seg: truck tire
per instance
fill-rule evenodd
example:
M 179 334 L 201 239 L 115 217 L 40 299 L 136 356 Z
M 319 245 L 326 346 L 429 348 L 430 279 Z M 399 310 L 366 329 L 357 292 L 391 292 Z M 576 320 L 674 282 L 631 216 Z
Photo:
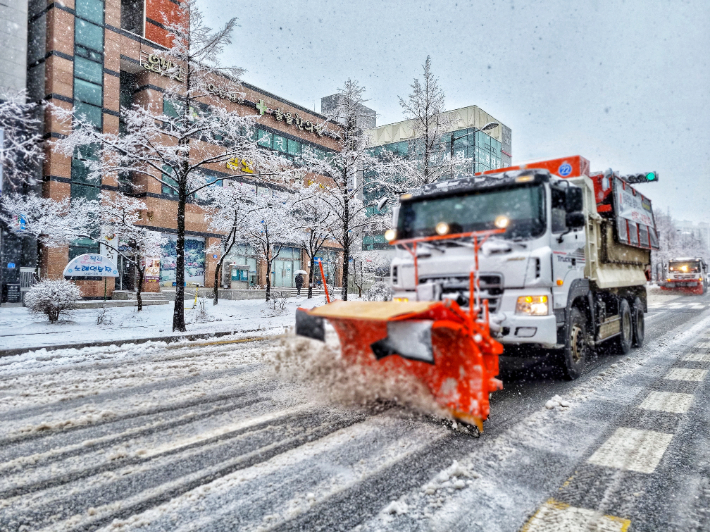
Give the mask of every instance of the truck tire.
M 645 336 L 645 317 L 643 309 L 643 304 L 640 298 L 637 297 L 634 302 L 633 311 L 633 347 L 641 347 L 643 344 Z
M 622 299 L 619 306 L 620 326 L 620 334 L 613 340 L 615 353 L 620 354 L 627 354 L 631 349 L 633 338 L 633 320 L 629 304 L 626 299 Z
M 580 377 L 584 369 L 586 363 L 587 353 L 589 348 L 586 336 L 586 319 L 582 312 L 578 309 L 574 307 L 570 310 L 567 327 L 567 335 L 565 348 L 561 353 L 561 365 L 565 378 L 569 380 L 573 380 Z

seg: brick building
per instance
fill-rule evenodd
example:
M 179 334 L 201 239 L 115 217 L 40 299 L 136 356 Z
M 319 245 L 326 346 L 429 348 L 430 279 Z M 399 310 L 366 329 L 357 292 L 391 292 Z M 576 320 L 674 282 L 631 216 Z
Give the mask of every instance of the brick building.
M 177 15 L 178 0 L 66 0 L 62 3 L 36 0 L 29 5 L 28 89 L 32 99 L 43 99 L 83 115 L 105 132 L 120 132 L 122 110 L 134 103 L 156 106 L 168 114 L 171 103 L 162 96 L 167 83 L 171 82 L 153 54 L 168 45 L 167 31 L 160 20 Z M 260 114 L 257 132 L 260 146 L 277 151 L 297 162 L 304 145 L 323 153 L 337 149 L 337 142 L 311 126 L 323 122 L 326 117 L 246 83 L 238 87 L 227 77 L 216 76 L 210 90 L 212 94 L 202 104 L 223 106 L 241 113 Z M 120 182 L 115 176 L 104 175 L 100 184 L 85 180 L 81 162 L 48 150 L 43 172 L 43 195 L 58 199 L 69 197 L 95 197 L 100 190 L 131 190 L 130 183 Z M 133 182 L 141 187 L 138 196 L 147 204 L 144 225 L 167 235 L 169 241 L 161 255 L 160 286 L 172 286 L 175 276 L 173 258 L 177 203 L 171 190 L 153 179 Z M 205 256 L 205 250 L 220 240 L 220 235 L 209 232 L 200 202 L 192 201 L 186 208 L 186 280 L 208 287 L 213 284 L 216 261 L 213 255 Z M 100 251 L 92 241 L 78 242 L 63 249 L 47 249 L 43 251 L 40 265 L 43 275 L 58 278 L 70 259 L 83 253 Z M 274 264 L 273 286 L 293 286 L 293 272 L 308 265 L 303 251 L 295 247 L 287 248 Z M 265 268 L 248 246 L 239 246 L 226 262 L 249 266 L 244 281 L 252 285 L 266 284 Z M 333 247 L 323 253 L 332 278 L 339 284 L 338 250 Z M 68 132 L 47 113 L 45 120 L 45 137 L 60 138 Z M 103 295 L 103 282 L 78 280 L 86 297 Z M 125 274 L 116 280 L 115 289 L 131 288 L 132 277 L 119 257 L 119 269 Z M 210 170 L 216 177 L 235 174 L 228 166 Z M 146 290 L 158 290 L 157 284 L 146 286 Z M 109 280 L 109 292 L 114 289 L 113 280 Z M 258 187 L 277 187 L 268 182 Z M 244 99 L 234 97 L 237 89 Z

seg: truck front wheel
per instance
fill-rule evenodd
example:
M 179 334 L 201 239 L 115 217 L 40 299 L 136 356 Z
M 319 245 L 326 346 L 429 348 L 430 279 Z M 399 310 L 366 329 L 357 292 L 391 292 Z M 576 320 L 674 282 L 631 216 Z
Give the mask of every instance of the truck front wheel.
M 586 361 L 588 346 L 586 335 L 586 319 L 580 310 L 575 307 L 570 310 L 567 327 L 567 335 L 565 348 L 561 355 L 561 365 L 566 379 L 571 380 L 579 378 L 583 371 Z

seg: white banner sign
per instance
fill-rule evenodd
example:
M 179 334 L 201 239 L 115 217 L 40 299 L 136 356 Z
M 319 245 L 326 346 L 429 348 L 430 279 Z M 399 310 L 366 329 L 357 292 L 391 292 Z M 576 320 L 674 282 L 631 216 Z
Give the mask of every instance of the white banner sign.
M 619 216 L 633 222 L 653 227 L 653 220 L 650 202 L 644 198 L 639 194 L 634 194 L 630 186 L 624 188 L 622 182 L 618 181 L 616 184 L 617 204 L 619 208 L 618 215 Z
M 66 277 L 94 277 L 98 278 L 109 277 L 118 277 L 118 272 L 116 264 L 103 255 L 97 254 L 83 254 L 73 259 L 65 268 L 63 274 Z

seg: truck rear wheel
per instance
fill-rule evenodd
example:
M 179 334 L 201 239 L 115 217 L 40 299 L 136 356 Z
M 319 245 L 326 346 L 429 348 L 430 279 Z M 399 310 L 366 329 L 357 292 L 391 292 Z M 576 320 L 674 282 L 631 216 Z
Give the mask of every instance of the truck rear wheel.
M 629 304 L 626 299 L 622 299 L 619 306 L 620 328 L 620 334 L 613 340 L 615 344 L 615 351 L 619 354 L 627 354 L 631 349 L 633 338 L 633 320 Z
M 586 336 L 586 319 L 580 310 L 575 307 L 570 310 L 567 327 L 567 335 L 565 348 L 561 354 L 561 365 L 566 379 L 573 380 L 579 378 L 583 372 L 586 361 L 587 353 L 589 349 Z
M 637 297 L 634 302 L 633 313 L 633 347 L 641 347 L 643 344 L 645 336 L 645 317 L 643 309 L 643 304 L 640 298 Z

